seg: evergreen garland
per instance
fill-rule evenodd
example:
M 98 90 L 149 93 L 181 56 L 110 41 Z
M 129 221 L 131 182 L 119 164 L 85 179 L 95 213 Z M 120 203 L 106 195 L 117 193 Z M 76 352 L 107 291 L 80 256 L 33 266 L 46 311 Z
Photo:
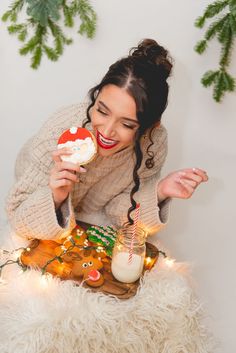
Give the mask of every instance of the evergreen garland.
M 84 35 L 91 39 L 95 36 L 97 18 L 95 12 L 87 0 L 15 0 L 11 5 L 9 10 L 4 13 L 1 20 L 5 22 L 9 21 L 12 23 L 7 27 L 9 34 L 15 34 L 19 40 L 25 44 L 18 50 L 21 55 L 31 54 L 31 67 L 36 70 L 41 62 L 42 57 L 44 54 L 52 61 L 57 61 L 63 53 L 65 46 L 72 43 L 72 39 L 67 37 L 58 22 L 63 16 L 65 27 L 74 27 L 75 18 L 79 16 L 81 21 L 78 31 L 79 34 Z M 24 23 L 18 23 L 19 14 L 24 11 L 29 16 Z M 29 33 L 34 33 L 29 39 Z M 53 45 L 47 44 L 53 40 Z
M 223 0 L 219 1 L 216 1 L 209 5 L 204 12 L 203 16 L 197 18 L 195 24 L 196 27 L 201 28 L 204 26 L 207 19 L 212 18 L 216 16 L 216 18 L 209 26 L 205 33 L 204 39 L 198 42 L 195 47 L 195 51 L 201 54 L 206 50 L 209 41 L 215 37 L 217 38 L 221 45 L 221 52 L 219 65 L 219 69 L 214 71 L 210 70 L 204 74 L 201 80 L 202 84 L 206 87 L 213 86 L 213 97 L 216 102 L 220 102 L 225 93 L 234 91 L 236 84 L 235 79 L 226 71 L 229 65 L 235 37 L 236 35 L 236 0 Z

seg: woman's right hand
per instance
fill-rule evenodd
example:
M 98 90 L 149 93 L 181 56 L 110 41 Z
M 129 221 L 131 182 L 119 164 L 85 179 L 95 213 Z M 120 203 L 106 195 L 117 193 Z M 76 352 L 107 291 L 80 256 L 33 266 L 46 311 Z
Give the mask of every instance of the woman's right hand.
M 71 191 L 73 187 L 74 183 L 79 182 L 79 179 L 76 173 L 83 173 L 87 170 L 73 163 L 62 161 L 61 156 L 64 155 L 69 155 L 73 153 L 67 148 L 63 148 L 57 150 L 52 153 L 52 157 L 55 163 L 55 164 L 50 173 L 49 183 L 49 187 L 51 188 L 56 209 L 58 209 L 61 205 L 66 199 Z

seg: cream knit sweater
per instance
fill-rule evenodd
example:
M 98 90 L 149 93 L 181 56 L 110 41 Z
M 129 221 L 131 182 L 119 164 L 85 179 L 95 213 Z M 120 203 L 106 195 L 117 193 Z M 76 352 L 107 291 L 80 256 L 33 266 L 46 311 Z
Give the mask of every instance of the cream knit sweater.
M 97 155 L 93 161 L 86 165 L 87 172 L 80 175 L 81 183 L 76 183 L 69 197 L 61 207 L 62 218 L 59 222 L 55 209 L 51 190 L 48 185 L 49 179 L 49 172 L 53 165 L 51 153 L 57 148 L 57 141 L 62 132 L 72 126 L 81 126 L 83 121 L 86 117 L 86 102 L 61 109 L 46 122 L 38 133 L 24 145 L 17 158 L 15 172 L 16 180 L 7 198 L 7 211 L 11 225 L 18 235 L 28 238 L 53 239 L 67 235 L 75 225 L 75 219 L 89 223 L 101 225 L 112 224 L 118 227 L 127 219 L 127 211 L 130 206 L 130 191 L 134 185 L 132 175 L 135 162 L 132 146 L 109 157 L 104 157 Z M 159 230 L 167 221 L 169 205 L 168 200 L 161 204 L 159 209 L 156 189 L 161 169 L 167 153 L 167 134 L 165 129 L 162 125 L 155 129 L 153 136 L 154 145 L 150 148 L 154 154 L 154 167 L 148 170 L 145 166 L 145 161 L 147 157 L 146 150 L 150 142 L 148 138 L 143 138 L 141 145 L 144 157 L 139 173 L 141 183 L 139 191 L 134 195 L 136 201 L 140 202 L 140 222 L 151 234 Z M 87 125 L 87 129 L 91 129 L 91 125 Z

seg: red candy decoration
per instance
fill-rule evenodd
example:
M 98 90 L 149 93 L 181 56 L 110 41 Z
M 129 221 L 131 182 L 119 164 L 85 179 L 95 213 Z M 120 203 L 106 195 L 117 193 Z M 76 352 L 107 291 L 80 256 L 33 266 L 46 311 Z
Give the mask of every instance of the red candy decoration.
M 91 270 L 88 274 L 88 276 L 89 280 L 94 281 L 94 282 L 98 280 L 99 280 L 101 275 L 99 271 L 95 270 Z

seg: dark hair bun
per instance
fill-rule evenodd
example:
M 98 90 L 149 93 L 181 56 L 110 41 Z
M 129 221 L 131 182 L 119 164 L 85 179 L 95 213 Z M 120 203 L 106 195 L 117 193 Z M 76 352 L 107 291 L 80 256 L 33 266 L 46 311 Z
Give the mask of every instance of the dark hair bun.
M 145 58 L 149 61 L 158 66 L 158 67 L 163 69 L 165 78 L 166 78 L 170 75 L 172 67 L 171 59 L 167 50 L 163 47 L 158 44 L 155 40 L 151 39 L 143 39 L 138 45 L 138 46 L 131 49 L 129 55 L 133 57 L 140 57 Z

